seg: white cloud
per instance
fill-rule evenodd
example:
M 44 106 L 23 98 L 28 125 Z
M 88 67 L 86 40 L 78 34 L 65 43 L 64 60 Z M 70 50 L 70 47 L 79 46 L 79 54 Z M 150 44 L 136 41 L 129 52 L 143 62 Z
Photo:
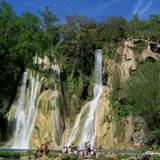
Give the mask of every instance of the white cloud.
M 101 13 L 107 8 L 116 3 L 120 1 L 121 0 L 111 0 L 111 1 L 107 3 L 108 2 L 102 3 L 96 7 L 96 11 L 95 14 L 91 14 L 94 15 L 99 15 Z
M 142 15 L 150 8 L 153 3 L 153 1 L 149 1 L 151 2 L 148 2 L 144 8 L 140 10 L 139 14 Z
M 144 0 L 138 0 L 138 1 L 132 13 L 132 14 L 136 14 L 137 12 L 141 17 L 143 15 L 149 10 L 153 3 L 153 0 L 148 2 L 147 2 Z
M 101 11 L 102 11 L 112 5 L 118 2 L 119 1 L 121 0 L 113 0 L 111 1 L 110 2 L 105 4 L 106 5 L 101 6 Z
M 134 11 L 131 13 L 134 14 L 138 13 L 141 7 L 143 2 L 141 1 L 143 0 L 138 0 L 138 1 L 135 8 L 134 7 Z

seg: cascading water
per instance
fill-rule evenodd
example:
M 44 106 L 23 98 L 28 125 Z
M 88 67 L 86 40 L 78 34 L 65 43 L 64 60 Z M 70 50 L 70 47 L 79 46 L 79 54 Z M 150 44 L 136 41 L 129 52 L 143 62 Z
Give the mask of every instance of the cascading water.
M 57 104 L 57 95 L 56 90 L 52 93 L 54 98 L 53 102 L 52 106 L 53 104 L 53 109 L 51 113 L 51 117 L 54 117 L 50 119 L 52 119 L 52 122 L 55 122 L 58 135 L 58 144 L 61 145 L 62 141 L 62 134 L 60 122 L 60 116 Z
M 95 136 L 96 132 L 95 134 L 94 119 L 94 115 L 98 101 L 101 95 L 103 90 L 102 81 L 102 51 L 103 50 L 99 49 L 95 51 L 95 80 L 94 93 L 94 97 L 92 101 L 87 105 L 89 110 L 87 116 L 87 117 L 83 126 L 82 132 L 79 144 L 79 148 L 82 148 L 85 142 L 90 141 L 92 147 L 93 145 L 94 147 Z M 75 141 L 78 131 L 80 123 L 80 121 L 82 118 L 82 114 L 84 110 L 85 107 L 87 106 L 83 107 L 79 115 L 78 116 L 74 126 L 71 132 L 67 145 L 69 146 Z
M 77 117 L 73 128 L 71 132 L 68 140 L 66 144 L 66 146 L 71 146 L 71 145 L 75 140 L 77 136 L 77 134 L 79 130 L 79 126 L 82 116 L 83 113 L 87 106 L 84 106 L 81 111 Z
M 61 78 L 60 73 L 60 69 L 58 65 L 56 63 L 56 59 L 54 59 L 55 61 L 54 60 L 54 65 L 52 65 L 52 70 L 56 71 L 58 75 L 58 78 L 60 82 L 61 92 L 62 97 L 63 109 L 63 114 L 65 118 L 67 114 L 67 110 L 65 104 L 65 100 L 63 87 Z
M 99 99 L 101 95 L 103 90 L 102 81 L 102 51 L 103 50 L 99 49 L 95 51 L 95 80 L 94 93 L 94 97 L 89 106 L 89 110 L 85 123 L 83 127 L 82 133 L 79 145 L 80 148 L 82 148 L 85 142 L 89 141 L 91 144 L 91 146 L 94 146 L 95 139 L 95 135 L 94 118 L 94 113 Z
M 51 118 L 52 122 L 55 122 L 58 135 L 58 144 L 61 145 L 62 141 L 62 132 L 60 122 L 60 115 L 59 110 L 57 104 L 57 97 L 58 99 L 57 91 L 56 82 L 54 86 L 54 91 L 52 91 L 53 98 L 54 98 L 52 103 L 53 109 L 51 113 Z M 58 74 L 59 74 L 57 65 L 52 65 L 52 69 L 54 73 L 54 71 L 58 72 Z
M 25 105 L 25 95 L 23 94 L 24 95 L 23 99 L 23 104 L 21 105 L 18 105 L 16 117 L 15 115 L 16 120 L 16 130 L 14 136 L 14 141 L 12 149 L 13 148 L 24 149 L 28 149 L 29 145 L 29 143 L 33 128 L 35 123 L 36 113 L 37 112 L 36 108 L 37 100 L 37 96 L 39 95 L 41 86 L 41 83 L 39 79 L 39 74 L 35 72 L 32 72 L 30 79 L 31 79 L 31 90 L 29 98 L 29 103 L 28 101 Z M 41 63 L 41 61 L 36 55 L 35 62 L 36 64 L 38 60 L 38 65 L 42 64 Z M 22 97 L 21 96 L 23 95 L 20 95 L 20 100 L 21 102 Z M 21 111 L 21 114 L 18 114 L 19 111 Z M 20 104 L 20 102 L 18 103 Z
M 25 71 L 23 75 L 23 79 L 21 89 L 19 101 L 17 110 L 15 115 L 16 119 L 16 126 L 14 135 L 15 139 L 14 140 L 13 147 L 15 147 L 19 142 L 20 137 L 21 139 L 21 135 L 18 134 L 20 133 L 22 128 L 24 127 L 25 123 L 25 118 L 24 107 L 25 99 L 26 89 L 27 79 L 28 71 L 29 70 Z

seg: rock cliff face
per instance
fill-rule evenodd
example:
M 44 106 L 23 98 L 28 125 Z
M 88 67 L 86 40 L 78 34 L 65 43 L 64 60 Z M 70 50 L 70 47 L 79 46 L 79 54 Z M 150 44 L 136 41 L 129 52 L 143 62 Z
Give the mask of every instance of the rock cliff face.
M 95 120 L 96 138 L 96 146 L 100 148 L 103 147 L 113 147 L 115 142 L 117 142 L 117 137 L 115 137 L 115 128 L 114 124 L 113 111 L 110 104 L 109 99 L 109 87 L 105 86 L 103 90 L 103 92 L 99 101 L 97 109 L 95 113 Z
M 160 54 L 153 52 L 153 42 L 142 40 L 133 40 L 129 41 L 125 41 L 124 44 L 118 47 L 117 52 L 120 60 L 117 62 L 114 60 L 109 60 L 105 58 L 105 55 L 103 55 L 103 71 L 108 73 L 108 81 L 103 87 L 103 92 L 100 97 L 96 110 L 94 114 L 95 138 L 95 145 L 100 148 L 119 147 L 129 147 L 127 146 L 133 147 L 133 145 L 137 145 L 139 141 L 145 139 L 146 129 L 144 120 L 140 117 L 133 117 L 132 115 L 128 115 L 127 117 L 119 119 L 116 115 L 110 100 L 110 96 L 113 90 L 114 80 L 115 78 L 119 79 L 122 86 L 124 85 L 126 81 L 130 78 L 131 74 L 137 69 L 139 62 L 144 61 L 147 59 L 160 60 Z M 47 143 L 53 148 L 58 148 L 62 145 L 66 144 L 70 137 L 72 129 L 78 115 L 70 115 L 64 116 L 63 109 L 64 111 L 62 92 L 60 85 L 60 80 L 56 80 L 57 76 L 49 77 L 43 77 L 41 81 L 42 85 L 41 86 L 40 93 L 37 98 L 36 107 L 36 114 L 34 127 L 31 136 L 29 145 L 32 147 L 36 147 L 42 144 Z M 88 104 L 87 100 L 83 108 L 82 117 L 79 120 L 79 124 L 78 128 L 75 128 L 76 136 L 73 145 L 78 145 L 82 130 L 82 127 L 86 118 L 88 111 Z M 18 106 L 18 97 L 12 106 L 10 111 L 8 114 L 9 123 L 13 124 L 15 120 L 15 113 Z M 134 49 L 140 41 L 144 41 L 146 44 L 148 46 L 138 53 L 135 53 Z M 44 71 L 53 69 L 52 63 L 47 57 L 42 60 L 46 64 L 43 70 Z M 76 95 L 73 95 L 69 105 L 77 105 L 77 99 Z M 118 97 L 121 101 L 125 96 L 123 89 Z M 57 72 L 55 68 L 56 75 L 60 73 L 59 67 Z M 30 92 L 28 87 L 25 92 Z M 71 106 L 67 106 L 68 108 Z
M 145 61 L 149 59 L 150 60 L 159 61 L 160 59 L 160 54 L 155 52 L 153 52 L 153 48 L 151 47 L 156 43 L 144 40 L 140 40 L 134 39 L 136 40 L 126 41 L 125 40 L 124 44 L 118 47 L 117 52 L 118 55 L 120 60 L 117 62 L 114 60 L 109 60 L 108 63 L 109 75 L 110 75 L 108 80 L 109 92 L 110 93 L 112 92 L 115 79 L 118 79 L 120 84 L 120 88 L 123 88 L 123 86 L 137 68 L 140 62 Z M 113 124 L 113 129 L 112 136 L 114 137 L 109 139 L 112 140 L 112 144 L 114 144 L 114 146 L 129 146 L 138 145 L 141 140 L 145 140 L 146 138 L 147 130 L 146 125 L 142 117 L 134 117 L 130 115 L 125 118 L 117 119 L 116 113 L 114 113 L 112 105 L 111 105 L 109 99 L 108 102 L 111 112 L 107 115 L 111 115 L 112 119 L 111 120 L 111 124 Z M 138 46 L 139 43 L 145 43 L 146 47 L 137 53 L 134 50 L 139 47 Z M 125 94 L 122 89 L 120 89 L 120 93 L 118 97 L 120 101 L 124 99 L 125 98 Z M 99 144 L 103 142 L 103 140 L 99 140 Z M 160 46 L 156 44 L 157 49 Z M 107 102 L 105 99 L 105 104 L 107 104 Z M 110 144 L 109 142 L 106 146 Z
M 35 121 L 36 121 L 32 134 L 31 141 L 31 146 L 39 146 L 42 144 L 48 143 L 54 148 L 61 144 L 60 143 L 60 139 L 55 119 L 56 119 L 55 114 L 59 114 L 60 116 L 60 127 L 63 128 L 63 120 L 62 113 L 59 107 L 62 107 L 61 101 L 62 101 L 61 93 L 59 91 L 55 91 L 55 93 L 57 94 L 53 95 L 51 90 L 47 90 L 43 92 L 42 92 L 40 96 L 39 97 L 39 102 L 37 107 L 38 107 L 36 119 Z M 55 99 L 57 99 L 57 103 L 58 111 L 60 113 L 55 113 L 55 109 L 52 103 Z

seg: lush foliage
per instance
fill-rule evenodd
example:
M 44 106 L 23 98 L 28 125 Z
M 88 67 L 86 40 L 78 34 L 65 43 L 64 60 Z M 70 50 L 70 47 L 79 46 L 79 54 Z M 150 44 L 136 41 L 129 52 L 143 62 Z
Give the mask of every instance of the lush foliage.
M 143 62 L 139 67 L 136 72 L 128 83 L 128 85 L 126 89 L 128 94 L 127 95 L 127 102 L 131 105 L 137 107 L 137 109 L 140 109 L 139 113 L 144 114 L 145 109 L 148 110 L 148 108 L 153 109 L 159 106 L 160 102 L 160 62 L 154 62 L 146 61 L 148 62 Z M 144 107 L 144 110 L 141 109 Z M 146 114 L 148 114 L 147 112 Z
M 131 79 L 131 80 L 128 81 L 126 89 L 127 95 L 126 104 L 130 105 L 131 107 L 132 105 L 131 110 L 134 114 L 143 116 L 146 120 L 148 127 L 151 132 L 150 133 L 150 140 L 154 141 L 155 142 L 160 143 L 160 139 L 157 137 L 160 137 L 160 131 L 159 133 L 160 123 L 159 125 L 160 119 L 160 62 L 154 62 L 146 61 L 148 62 L 143 62 L 139 67 L 138 69 Z
M 111 98 L 111 101 L 115 112 L 118 116 L 118 118 L 123 117 L 131 113 L 137 116 L 145 117 L 144 118 L 148 126 L 148 132 L 149 130 L 148 139 L 148 143 L 152 144 L 155 143 L 160 143 L 160 130 L 159 132 L 160 124 L 159 125 L 160 117 L 160 62 L 157 62 L 151 59 L 148 60 L 140 63 L 137 70 L 136 70 L 128 81 L 122 86 L 121 82 L 119 81 L 120 77 L 118 77 L 118 73 L 117 72 L 113 73 L 116 75 L 113 75 L 114 79 L 112 81 L 113 86 L 113 90 Z M 139 126 L 138 122 L 134 124 Z

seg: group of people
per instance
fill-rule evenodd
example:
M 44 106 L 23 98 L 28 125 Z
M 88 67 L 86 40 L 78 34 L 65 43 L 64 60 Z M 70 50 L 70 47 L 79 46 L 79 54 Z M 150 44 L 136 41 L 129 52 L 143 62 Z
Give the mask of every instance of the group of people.
M 86 142 L 84 145 L 84 150 L 80 150 L 79 155 L 80 159 L 81 158 L 89 156 L 95 156 L 96 154 L 96 149 L 95 148 L 91 149 L 91 145 L 90 142 Z
M 71 147 L 69 146 L 70 147 L 65 146 L 64 148 L 63 146 L 62 153 L 71 153 Z
M 90 156 L 95 156 L 96 154 L 96 149 L 95 148 L 91 149 L 91 147 L 90 142 L 86 142 L 84 145 L 84 149 L 82 150 L 72 150 L 70 146 L 68 147 L 66 146 L 62 148 L 62 153 L 74 153 L 75 155 L 80 157 L 81 158 L 87 157 Z
M 49 153 L 49 149 L 47 144 L 44 145 L 43 143 L 40 147 L 37 147 L 37 149 L 35 153 L 35 158 L 39 158 L 42 157 L 43 154 L 47 155 Z

